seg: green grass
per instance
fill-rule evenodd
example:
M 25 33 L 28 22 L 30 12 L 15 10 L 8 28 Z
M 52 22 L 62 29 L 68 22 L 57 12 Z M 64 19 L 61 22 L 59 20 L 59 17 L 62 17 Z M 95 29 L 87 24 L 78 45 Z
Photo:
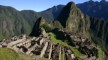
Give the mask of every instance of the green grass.
M 98 60 L 103 60 L 104 56 L 104 54 L 101 48 L 98 48 Z
M 50 59 L 44 58 L 40 58 L 37 60 L 48 60 Z
M 0 40 L 4 39 L 4 37 L 1 33 L 0 36 Z
M 58 43 L 64 46 L 66 46 L 70 48 L 74 53 L 77 57 L 82 58 L 80 57 L 84 55 L 78 51 L 78 49 L 69 45 L 65 42 L 64 42 L 61 40 L 54 38 L 57 36 L 55 34 L 51 33 L 50 34 L 50 38 L 54 43 Z
M 16 53 L 16 52 L 10 49 L 6 48 L 0 48 L 0 60 L 34 60 L 32 58 L 26 55 L 20 53 Z

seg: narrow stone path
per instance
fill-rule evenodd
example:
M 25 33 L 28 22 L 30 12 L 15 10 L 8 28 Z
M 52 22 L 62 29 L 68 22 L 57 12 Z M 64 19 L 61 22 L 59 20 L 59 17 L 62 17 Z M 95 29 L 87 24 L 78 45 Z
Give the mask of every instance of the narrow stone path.
M 48 42 L 46 42 L 45 45 L 42 50 L 40 56 L 41 59 L 44 55 L 48 45 Z
M 52 49 L 52 42 L 51 45 L 49 55 L 49 59 L 51 59 Z
M 60 48 L 59 52 L 60 50 L 59 55 L 59 60 L 61 60 L 61 46 Z
M 39 45 L 35 44 L 33 47 L 29 48 L 27 52 L 26 53 L 26 54 L 30 54 L 31 52 L 31 51 L 35 50 L 35 47 Z

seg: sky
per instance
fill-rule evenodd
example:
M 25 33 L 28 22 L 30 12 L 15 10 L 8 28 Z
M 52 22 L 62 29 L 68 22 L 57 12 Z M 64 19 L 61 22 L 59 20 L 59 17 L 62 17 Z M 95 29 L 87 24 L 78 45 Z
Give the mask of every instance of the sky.
M 87 0 L 0 0 L 0 5 L 9 6 L 13 7 L 20 11 L 23 10 L 33 10 L 37 12 L 39 12 L 47 9 L 60 4 L 65 5 L 69 2 L 72 1 L 76 3 L 76 4 L 86 2 L 84 1 L 89 1 Z M 99 0 L 92 0 L 95 1 L 101 1 Z

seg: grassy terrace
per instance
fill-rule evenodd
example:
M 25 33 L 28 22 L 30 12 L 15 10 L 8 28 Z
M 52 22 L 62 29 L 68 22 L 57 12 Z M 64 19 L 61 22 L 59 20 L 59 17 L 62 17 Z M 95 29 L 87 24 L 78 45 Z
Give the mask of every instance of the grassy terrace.
M 76 48 L 69 45 L 65 42 L 63 42 L 60 40 L 56 39 L 56 35 L 52 33 L 50 33 L 50 38 L 54 43 L 58 43 L 64 46 L 68 46 L 67 47 L 71 48 L 71 49 L 75 54 L 77 57 L 82 58 L 80 57 L 84 55 L 77 50 L 79 49 L 76 49 Z
M 6 48 L 0 48 L 0 60 L 33 60 L 33 59 L 26 55 L 20 53 L 16 53 L 16 52 L 10 49 Z

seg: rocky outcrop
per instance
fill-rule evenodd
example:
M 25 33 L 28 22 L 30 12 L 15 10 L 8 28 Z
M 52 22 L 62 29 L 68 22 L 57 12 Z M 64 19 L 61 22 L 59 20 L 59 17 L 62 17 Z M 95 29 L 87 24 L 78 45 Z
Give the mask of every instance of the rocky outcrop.
M 39 19 L 37 19 L 37 21 L 35 23 L 31 33 L 30 36 L 38 36 L 41 35 L 42 32 L 44 33 L 44 29 L 45 29 L 45 31 L 47 31 L 50 30 L 48 23 L 43 17 L 40 17 Z M 43 28 L 45 28 L 43 29 Z

